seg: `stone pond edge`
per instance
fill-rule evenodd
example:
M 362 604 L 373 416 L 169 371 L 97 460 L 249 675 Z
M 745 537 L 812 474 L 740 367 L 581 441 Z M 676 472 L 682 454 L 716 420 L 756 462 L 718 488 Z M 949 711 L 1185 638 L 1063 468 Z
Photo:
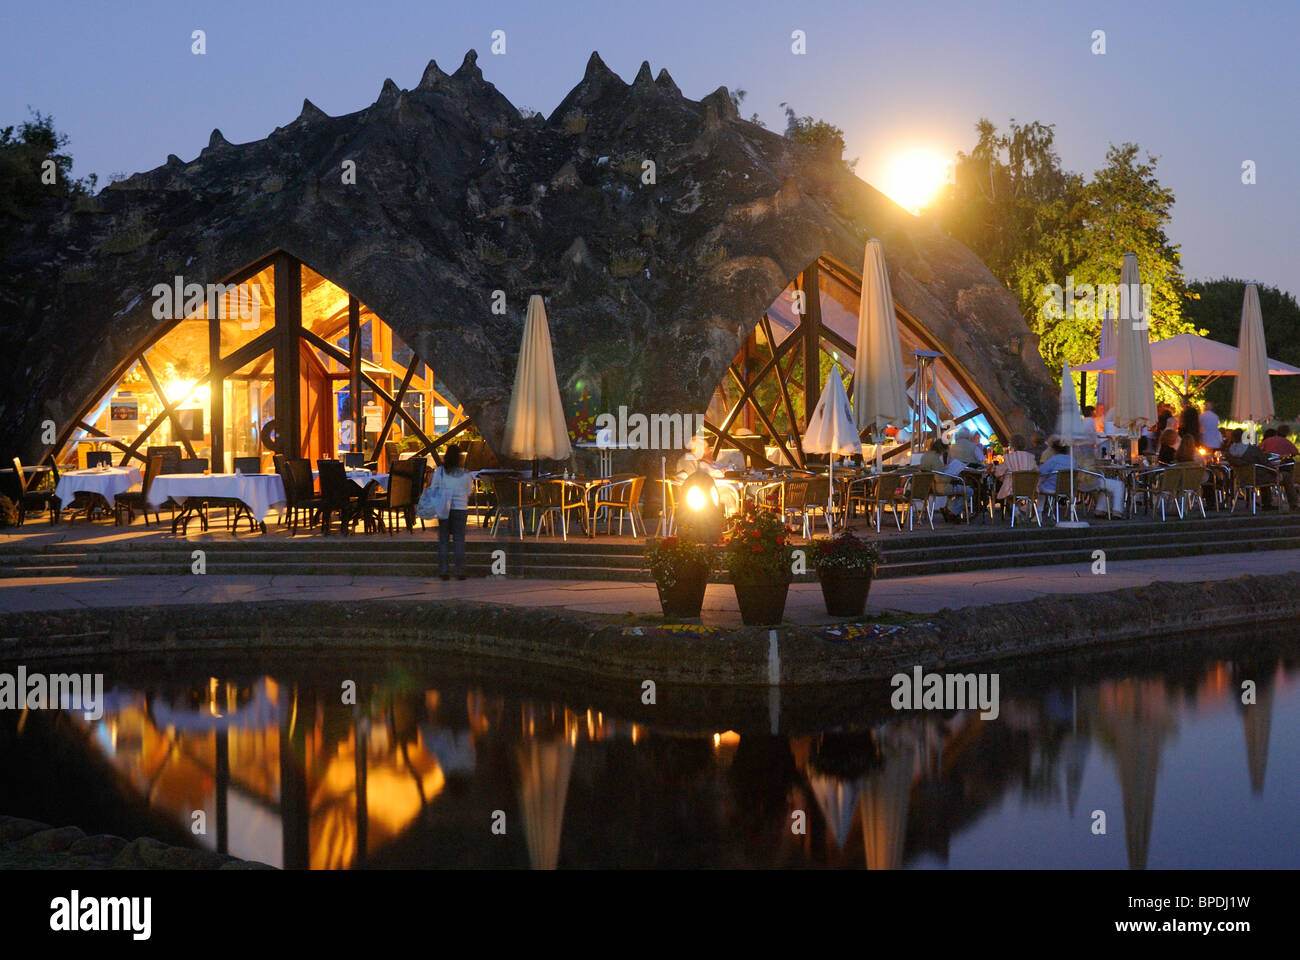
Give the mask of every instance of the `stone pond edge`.
M 505 607 L 482 602 L 386 600 L 203 604 L 25 612 L 0 616 L 0 664 L 137 654 L 167 655 L 184 651 L 364 650 L 382 653 L 404 650 L 493 658 L 557 668 L 588 677 L 700 685 L 769 686 L 774 672 L 782 685 L 845 683 L 884 678 L 917 665 L 927 669 L 965 668 L 1046 654 L 1138 644 L 1285 619 L 1300 613 L 1300 572 L 1197 582 L 1158 581 L 1146 586 L 1098 593 L 1052 595 L 1028 601 L 943 610 L 898 624 L 881 636 L 841 639 L 828 636 L 828 627 L 784 625 L 772 628 L 667 629 L 643 618 L 632 627 L 608 618 L 547 608 Z M 777 664 L 771 663 L 773 631 Z

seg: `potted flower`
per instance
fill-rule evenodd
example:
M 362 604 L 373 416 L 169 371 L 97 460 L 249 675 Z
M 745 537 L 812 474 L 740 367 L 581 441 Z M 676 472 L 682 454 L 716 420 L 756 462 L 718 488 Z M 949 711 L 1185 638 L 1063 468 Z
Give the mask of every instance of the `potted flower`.
M 792 573 L 792 548 L 787 545 L 787 536 L 791 531 L 774 512 L 747 506 L 745 510 L 733 517 L 723 538 L 723 561 L 731 576 L 743 621 L 747 626 L 773 625 L 781 622 Z
M 649 541 L 646 548 L 647 564 L 656 582 L 664 617 L 676 619 L 700 617 L 705 590 L 716 559 L 715 548 L 689 538 L 673 536 Z
M 814 541 L 813 563 L 819 579 L 828 615 L 840 617 L 860 617 L 864 614 L 870 585 L 881 557 L 880 552 L 874 544 L 859 538 L 847 530 L 834 538 L 821 538 Z

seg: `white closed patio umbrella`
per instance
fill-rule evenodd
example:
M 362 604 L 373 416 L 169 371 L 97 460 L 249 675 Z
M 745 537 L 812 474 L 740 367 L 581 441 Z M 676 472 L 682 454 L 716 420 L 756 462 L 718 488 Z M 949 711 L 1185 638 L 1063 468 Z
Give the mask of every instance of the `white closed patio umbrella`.
M 1111 412 L 1115 397 L 1115 375 L 1109 371 L 1098 374 L 1097 398 L 1099 403 L 1104 409 L 1107 419 L 1114 422 Z M 1103 320 L 1099 344 L 1099 358 L 1106 358 L 1113 355 L 1116 348 L 1116 327 L 1114 319 L 1107 310 Z
M 1240 422 L 1252 424 L 1253 435 L 1253 425 L 1273 419 L 1275 411 L 1269 376 L 1270 365 L 1266 352 L 1262 316 L 1256 283 L 1252 282 L 1246 285 L 1241 317 L 1238 342 L 1239 364 L 1231 410 L 1232 418 Z
M 550 334 L 543 298 L 535 293 L 529 299 L 515 381 L 505 427 L 503 448 L 508 456 L 521 460 L 568 460 L 573 453 L 557 380 Z
M 1057 526 L 1069 528 L 1082 528 L 1090 526 L 1087 522 L 1078 520 L 1074 503 L 1074 443 L 1094 439 L 1096 429 L 1082 416 L 1070 366 L 1066 364 L 1063 369 L 1060 404 L 1055 432 L 1070 449 L 1070 480 L 1071 484 L 1070 517 L 1069 522 L 1061 522 Z
M 1124 255 L 1121 271 L 1121 293 L 1120 316 L 1116 325 L 1115 400 L 1112 421 L 1119 427 L 1126 428 L 1133 437 L 1142 425 L 1153 423 L 1157 420 L 1149 331 L 1149 319 L 1146 314 L 1145 298 L 1141 294 L 1141 277 L 1136 255 L 1130 251 Z
M 880 440 L 879 433 L 887 426 L 901 427 L 908 423 L 910 410 L 891 288 L 881 242 L 872 238 L 867 245 L 864 257 L 854 369 L 855 376 L 853 406 L 859 428 L 871 428 L 874 440 Z M 881 471 L 882 446 L 876 443 L 876 473 Z
M 836 455 L 855 455 L 861 452 L 859 433 L 843 384 L 838 363 L 832 369 L 803 435 L 802 448 L 805 453 L 828 454 L 830 466 L 828 488 L 827 519 L 828 531 L 833 532 L 833 464 Z

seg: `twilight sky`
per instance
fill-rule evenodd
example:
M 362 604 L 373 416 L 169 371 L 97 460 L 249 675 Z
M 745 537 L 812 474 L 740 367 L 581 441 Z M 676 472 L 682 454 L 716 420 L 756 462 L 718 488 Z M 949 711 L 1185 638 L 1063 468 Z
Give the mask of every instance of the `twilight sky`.
M 1171 230 L 1189 279 L 1234 275 L 1300 292 L 1300 60 L 1291 48 L 1300 32 L 1300 4 L 1274 0 L 1248 5 L 1191 0 L 1155 3 L 934 2 L 871 4 L 862 0 L 631 2 L 490 0 L 469 4 L 406 0 L 217 2 L 52 0 L 7 6 L 0 32 L 0 126 L 22 121 L 30 107 L 54 115 L 57 127 L 70 135 L 76 175 L 131 173 L 159 166 L 170 152 L 191 161 L 217 126 L 231 143 L 256 140 L 296 117 L 305 96 L 330 115 L 351 112 L 371 104 L 387 76 L 403 88 L 414 87 L 430 57 L 450 73 L 472 46 L 485 76 L 516 104 L 549 113 L 579 80 L 592 49 L 629 83 L 642 60 L 669 71 L 686 96 L 698 99 L 720 85 L 748 90 L 744 112 L 757 111 L 770 128 L 784 129 L 781 101 L 841 126 L 861 176 L 880 187 L 892 156 L 908 148 L 969 149 L 976 119 L 1054 122 L 1064 167 L 1089 174 L 1102 163 L 1108 143 L 1132 140 L 1159 158 L 1158 177 L 1178 196 Z M 206 30 L 207 55 L 191 54 L 191 31 Z M 491 55 L 491 32 L 506 31 L 506 55 Z M 807 34 L 807 55 L 791 54 L 791 31 Z M 1106 55 L 1091 54 L 1092 32 L 1106 31 Z M 1240 182 L 1244 159 L 1258 167 L 1254 186 Z

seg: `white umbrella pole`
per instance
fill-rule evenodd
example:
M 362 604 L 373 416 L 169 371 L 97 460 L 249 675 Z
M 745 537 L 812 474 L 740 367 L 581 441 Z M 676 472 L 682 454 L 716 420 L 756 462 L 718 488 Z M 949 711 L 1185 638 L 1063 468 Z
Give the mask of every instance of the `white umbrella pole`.
M 828 491 L 827 517 L 828 535 L 833 536 L 833 469 L 835 453 L 833 449 L 829 456 Z

